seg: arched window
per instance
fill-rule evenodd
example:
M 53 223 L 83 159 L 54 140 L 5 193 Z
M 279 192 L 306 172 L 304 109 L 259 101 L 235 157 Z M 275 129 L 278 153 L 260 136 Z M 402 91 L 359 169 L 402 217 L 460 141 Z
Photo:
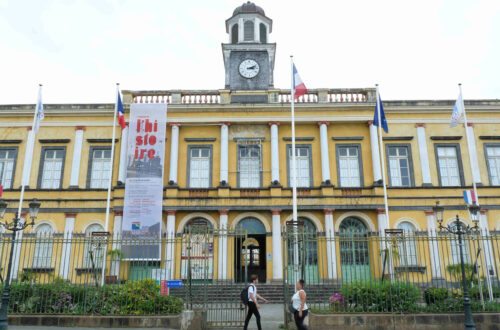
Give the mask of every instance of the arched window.
M 33 268 L 51 268 L 51 261 L 53 246 L 53 229 L 51 225 L 47 224 L 42 224 L 37 227 L 35 232 L 36 236 L 34 251 L 33 264 Z
M 409 222 L 405 221 L 400 223 L 396 228 L 403 230 L 403 235 L 401 240 L 398 245 L 398 249 L 400 264 L 403 266 L 413 266 L 418 264 L 416 244 L 415 241 L 415 226 Z
M 301 217 L 297 219 L 304 222 L 304 239 L 306 243 L 305 246 L 305 252 L 304 254 L 306 267 L 308 265 L 317 265 L 318 261 L 317 244 L 317 231 L 316 227 L 313 222 L 306 218 Z
M 238 223 L 238 228 L 242 230 L 246 230 L 248 234 L 252 235 L 253 234 L 266 234 L 266 230 L 265 227 L 261 221 L 255 218 L 250 217 L 244 219 Z
M 353 217 L 348 217 L 343 220 L 339 227 L 341 267 L 342 275 L 342 279 L 349 282 L 359 280 L 365 280 L 370 278 L 370 261 L 368 231 L 366 226 L 360 219 Z
M 244 41 L 254 41 L 254 22 L 252 21 L 246 21 L 244 24 Z
M 238 24 L 234 24 L 231 29 L 231 43 L 234 44 L 238 43 L 238 35 L 239 29 Z
M 185 225 L 184 230 L 185 233 L 191 232 L 194 233 L 198 233 L 205 232 L 213 228 L 212 223 L 208 220 L 204 218 L 198 217 L 200 218 L 194 218 L 192 219 Z
M 260 42 L 263 43 L 267 43 L 267 31 L 266 26 L 262 23 L 261 22 L 259 26 L 260 30 Z
M 92 232 L 100 232 L 104 231 L 103 227 L 99 224 L 92 224 L 86 228 L 85 233 L 84 263 L 84 268 L 89 268 L 96 269 L 102 267 L 103 259 L 105 251 L 105 244 L 93 244 L 92 237 Z

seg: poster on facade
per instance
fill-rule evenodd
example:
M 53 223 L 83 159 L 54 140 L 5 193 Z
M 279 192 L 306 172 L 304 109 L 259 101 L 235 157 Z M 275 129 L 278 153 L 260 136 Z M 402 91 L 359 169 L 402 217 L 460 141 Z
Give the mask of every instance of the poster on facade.
M 213 275 L 213 241 L 207 240 L 201 235 L 194 235 L 191 239 L 191 244 L 183 244 L 181 251 L 181 279 L 188 279 L 189 275 L 187 271 L 191 270 L 191 278 L 194 280 L 201 280 L 212 279 Z
M 127 151 L 124 209 L 122 231 L 122 250 L 128 260 L 160 260 L 163 187 L 163 177 L 165 146 L 166 116 L 167 104 L 131 104 Z

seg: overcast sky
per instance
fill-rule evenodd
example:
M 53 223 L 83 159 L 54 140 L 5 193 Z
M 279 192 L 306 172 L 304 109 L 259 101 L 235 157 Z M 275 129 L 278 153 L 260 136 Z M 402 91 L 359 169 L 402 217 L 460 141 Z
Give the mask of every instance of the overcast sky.
M 44 103 L 77 103 L 114 102 L 115 83 L 120 81 L 122 89 L 221 89 L 225 86 L 221 43 L 228 40 L 224 22 L 243 0 L 85 0 L 0 0 L 0 104 L 35 103 L 38 83 L 44 83 Z M 341 1 L 335 0 L 260 0 L 256 2 L 274 22 L 270 41 L 278 43 L 275 70 L 275 87 L 290 88 L 289 55 L 293 53 L 299 73 L 308 88 L 325 88 L 372 87 L 379 82 L 383 99 L 455 99 L 458 93 L 457 83 L 462 81 L 464 98 L 500 98 L 500 0 L 418 0 Z

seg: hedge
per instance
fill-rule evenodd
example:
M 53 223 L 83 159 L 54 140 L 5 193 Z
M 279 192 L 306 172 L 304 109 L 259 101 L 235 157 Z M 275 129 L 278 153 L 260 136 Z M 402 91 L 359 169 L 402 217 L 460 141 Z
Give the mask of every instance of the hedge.
M 184 303 L 182 299 L 172 296 L 160 295 L 160 285 L 150 279 L 144 279 L 139 281 L 131 281 L 121 285 L 106 285 L 98 288 L 86 286 L 81 286 L 64 283 L 47 284 L 13 283 L 11 289 L 9 313 L 32 314 L 76 314 L 117 315 L 174 314 L 182 313 Z

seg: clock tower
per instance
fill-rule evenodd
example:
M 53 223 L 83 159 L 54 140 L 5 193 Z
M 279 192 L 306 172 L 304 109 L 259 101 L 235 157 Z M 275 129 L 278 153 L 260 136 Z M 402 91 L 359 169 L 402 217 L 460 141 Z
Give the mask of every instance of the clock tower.
M 226 20 L 226 31 L 229 35 L 229 43 L 223 43 L 222 47 L 225 69 L 225 88 L 234 91 L 265 91 L 273 87 L 273 75 L 276 45 L 277 44 L 268 42 L 269 35 L 272 31 L 272 20 L 265 16 L 264 10 L 260 7 L 251 2 L 247 2 L 235 9 L 231 18 Z M 259 103 L 263 102 L 267 103 L 267 95 L 255 93 L 238 93 L 238 95 L 232 95 L 231 102 L 236 103 Z

